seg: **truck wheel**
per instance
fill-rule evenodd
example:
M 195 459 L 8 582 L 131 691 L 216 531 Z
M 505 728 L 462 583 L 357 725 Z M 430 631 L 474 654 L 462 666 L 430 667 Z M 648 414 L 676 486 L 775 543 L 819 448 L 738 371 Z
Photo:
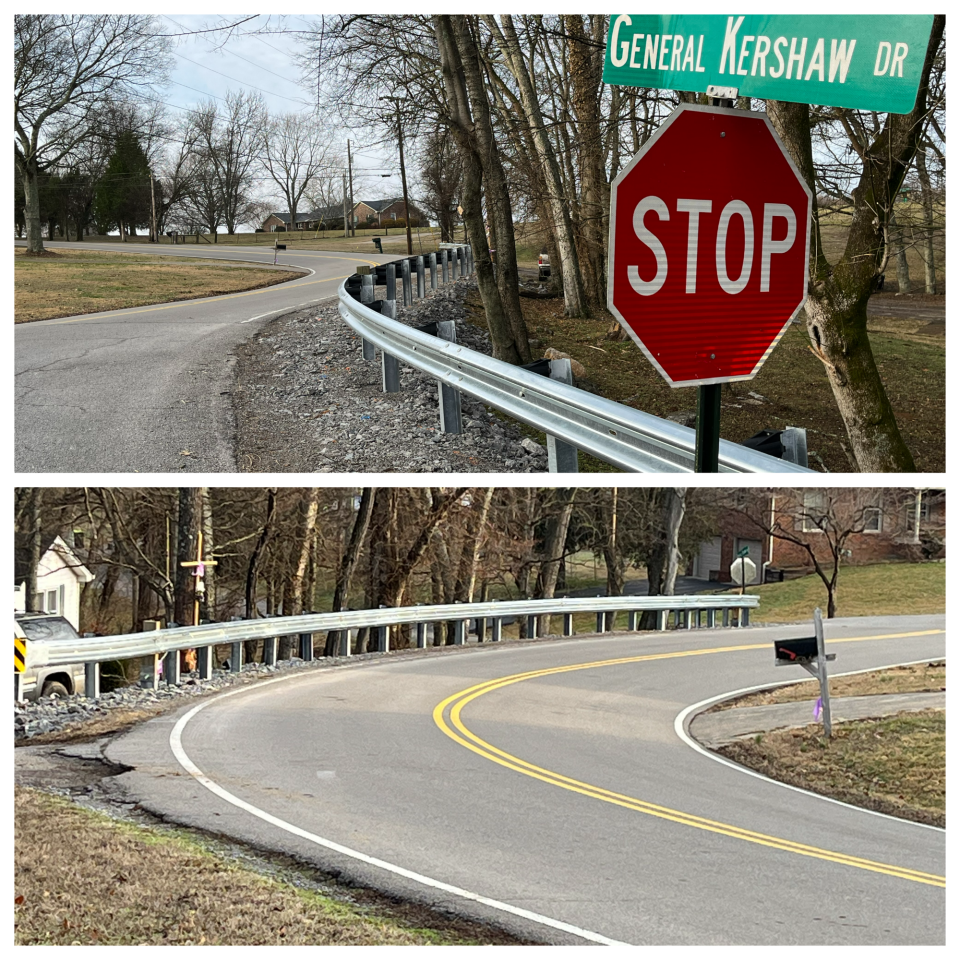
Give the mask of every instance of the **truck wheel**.
M 44 684 L 42 691 L 42 697 L 56 695 L 60 697 L 66 697 L 70 694 L 64 684 L 57 681 L 51 681 Z

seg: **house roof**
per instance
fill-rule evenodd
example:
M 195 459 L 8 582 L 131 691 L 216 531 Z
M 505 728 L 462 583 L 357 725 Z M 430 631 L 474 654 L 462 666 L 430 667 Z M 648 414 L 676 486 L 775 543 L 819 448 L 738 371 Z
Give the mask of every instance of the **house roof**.
M 395 203 L 404 201 L 402 196 L 400 197 L 393 197 L 379 200 L 357 201 L 369 207 L 378 213 L 389 207 Z M 410 203 L 412 209 L 414 204 Z
M 74 552 L 58 534 L 47 534 L 42 537 L 41 543 L 45 545 L 41 551 L 41 560 L 52 552 L 58 556 L 63 565 L 71 569 L 80 582 L 89 582 L 95 578 Z M 14 557 L 15 561 L 14 570 L 15 585 L 26 581 L 29 572 L 31 548 L 30 537 L 24 534 L 15 534 Z

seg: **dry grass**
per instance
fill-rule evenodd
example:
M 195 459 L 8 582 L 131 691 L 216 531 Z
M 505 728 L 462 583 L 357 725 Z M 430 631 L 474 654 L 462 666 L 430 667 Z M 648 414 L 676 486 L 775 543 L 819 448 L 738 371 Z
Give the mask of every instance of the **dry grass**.
M 247 264 L 196 260 L 117 252 L 60 250 L 52 257 L 30 257 L 18 248 L 15 252 L 15 323 L 135 307 L 218 295 L 269 286 L 287 281 L 303 273 L 261 268 Z
M 946 669 L 944 660 L 928 663 L 916 664 L 842 677 L 830 677 L 829 690 L 831 697 L 848 697 L 890 694 L 946 691 Z M 717 704 L 711 711 L 793 702 L 814 701 L 819 695 L 818 681 L 811 679 L 802 682 L 752 694 Z
M 82 945 L 291 945 L 404 945 L 514 943 L 518 941 L 474 925 L 440 917 L 416 906 L 387 906 L 382 900 L 376 907 L 340 900 L 241 868 L 181 833 L 154 830 L 119 822 L 33 789 L 16 788 L 15 875 L 15 944 Z
M 833 738 L 823 738 L 821 725 L 815 724 L 799 729 L 777 731 L 722 747 L 718 753 L 778 780 L 857 805 L 907 819 L 945 827 L 946 719 L 944 711 L 931 710 L 915 713 L 902 713 L 893 717 L 835 724 Z
M 837 616 L 848 616 L 936 614 L 945 612 L 945 563 L 897 563 L 862 566 L 842 566 L 839 575 L 837 593 Z M 825 612 L 827 604 L 826 589 L 816 573 L 780 583 L 748 587 L 746 593 L 760 596 L 760 606 L 750 619 L 756 623 L 793 623 L 811 620 L 813 608 L 820 606 Z

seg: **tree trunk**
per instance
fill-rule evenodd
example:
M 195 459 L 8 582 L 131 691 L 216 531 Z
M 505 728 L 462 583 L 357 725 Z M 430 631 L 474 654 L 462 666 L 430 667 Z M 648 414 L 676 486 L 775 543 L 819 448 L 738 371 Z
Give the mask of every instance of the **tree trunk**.
M 925 293 L 930 294 L 937 294 L 935 253 L 934 244 L 934 201 L 926 158 L 926 146 L 921 143 L 916 156 L 916 163 L 921 190 L 921 198 L 923 211 L 924 229 L 922 246 L 925 271 Z
M 27 245 L 27 252 L 35 254 L 42 254 L 44 250 L 41 232 L 39 193 L 39 175 L 35 163 L 26 160 L 25 168 L 22 172 L 25 196 L 24 211 Z
M 502 44 L 507 63 L 518 85 L 524 112 L 541 165 L 541 175 L 545 181 L 556 243 L 561 264 L 566 315 L 573 317 L 589 316 L 569 213 L 566 204 L 556 155 L 546 133 L 546 127 L 532 80 L 523 57 L 511 14 L 502 14 L 501 18 L 503 29 Z M 495 35 L 499 33 L 494 16 L 488 15 L 483 17 Z
M 857 464 L 862 472 L 915 471 L 913 458 L 902 438 L 874 360 L 867 331 L 866 303 L 875 286 L 877 267 L 882 263 L 885 226 L 877 227 L 891 196 L 895 196 L 916 145 L 916 136 L 903 123 L 916 124 L 920 117 L 889 114 L 884 132 L 868 153 L 862 180 L 854 191 L 854 214 L 845 250 L 838 264 L 831 266 L 823 253 L 816 200 L 816 181 L 813 164 L 809 105 L 768 100 L 767 113 L 813 193 L 814 238 L 811 245 L 810 284 L 806 307 L 807 327 L 812 349 L 822 362 L 847 431 Z M 926 65 L 919 102 L 925 102 L 924 92 L 930 68 Z M 874 186 L 882 180 L 885 195 L 880 196 Z
M 29 508 L 29 543 L 28 566 L 25 579 L 25 586 L 24 609 L 28 612 L 42 612 L 43 604 L 37 604 L 38 587 L 37 573 L 43 549 L 42 536 L 42 505 L 44 490 L 40 487 L 33 487 L 31 494 Z
M 347 608 L 353 577 L 361 555 L 361 551 L 370 524 L 375 488 L 367 487 L 362 490 L 359 507 L 352 529 L 349 542 L 340 560 L 331 611 L 337 612 Z M 329 631 L 325 643 L 324 656 L 338 656 L 340 648 L 341 631 Z
M 662 596 L 673 596 L 675 591 L 675 585 L 678 572 L 680 555 L 678 546 L 679 532 L 682 523 L 685 510 L 685 500 L 686 488 L 670 487 L 667 491 L 667 500 L 664 519 L 664 523 L 666 546 L 665 556 L 666 562 L 662 590 Z
M 461 157 L 463 169 L 463 218 L 473 250 L 478 286 L 485 312 L 494 355 L 498 359 L 514 364 L 529 362 L 529 348 L 524 337 L 524 350 L 518 341 L 503 303 L 490 256 L 483 219 L 482 186 L 482 166 L 475 135 L 459 53 L 452 34 L 449 16 L 434 16 L 434 29 L 440 54 L 447 118 Z
M 248 561 L 247 565 L 245 589 L 245 619 L 254 619 L 258 618 L 257 599 L 257 588 L 259 569 L 263 554 L 272 532 L 272 525 L 276 507 L 276 500 L 277 488 L 267 488 L 267 505 L 266 516 L 260 534 Z M 244 654 L 246 662 L 253 662 L 256 656 L 259 641 L 246 641 L 244 647 Z
M 199 535 L 202 528 L 204 488 L 180 488 L 179 493 L 176 584 L 174 613 L 175 621 L 182 626 L 194 624 L 196 592 L 196 567 L 184 567 L 182 563 L 196 560 Z M 196 668 L 196 653 L 192 650 L 182 650 L 180 656 L 181 669 L 192 670 Z
M 471 28 L 476 31 L 476 24 L 468 24 L 467 16 L 446 17 L 450 21 L 451 31 L 459 55 L 461 68 L 474 121 L 473 128 L 483 169 L 488 214 L 495 225 L 498 239 L 496 280 L 504 313 L 512 330 L 517 349 L 523 363 L 531 359 L 526 327 L 520 304 L 516 255 L 516 247 L 510 191 L 493 128 L 489 103 L 481 69 L 477 42 Z
M 544 539 L 543 554 L 536 594 L 538 599 L 553 599 L 555 592 L 557 579 L 578 488 L 561 488 L 556 491 L 556 514 L 548 520 Z M 541 636 L 549 634 L 551 627 L 551 617 L 548 613 L 539 616 L 538 632 Z
M 604 164 L 602 122 L 600 107 L 600 95 L 603 88 L 602 79 L 604 40 L 602 26 L 604 15 L 590 14 L 593 36 L 589 38 L 584 34 L 582 14 L 564 15 L 568 38 L 574 109 L 578 121 L 581 194 L 580 220 L 582 241 L 581 259 L 584 285 L 588 299 L 598 307 L 606 304 L 606 269 L 609 205 L 609 185 Z
M 895 212 L 889 217 L 888 230 L 895 259 L 898 285 L 898 294 L 909 294 L 912 289 L 906 252 L 906 247 L 904 237 L 904 228 L 897 218 Z

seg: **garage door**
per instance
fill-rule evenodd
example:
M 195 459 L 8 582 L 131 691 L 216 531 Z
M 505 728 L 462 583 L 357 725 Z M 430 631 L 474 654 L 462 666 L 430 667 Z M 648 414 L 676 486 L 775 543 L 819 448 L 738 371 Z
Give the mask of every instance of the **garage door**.
M 703 579 L 709 579 L 711 571 L 720 571 L 722 537 L 716 537 L 711 540 L 702 544 L 697 558 L 695 575 Z

